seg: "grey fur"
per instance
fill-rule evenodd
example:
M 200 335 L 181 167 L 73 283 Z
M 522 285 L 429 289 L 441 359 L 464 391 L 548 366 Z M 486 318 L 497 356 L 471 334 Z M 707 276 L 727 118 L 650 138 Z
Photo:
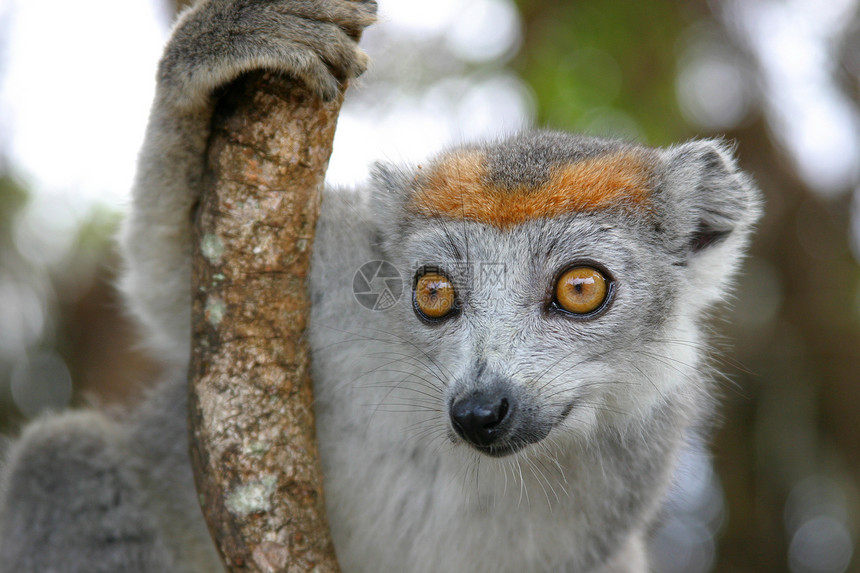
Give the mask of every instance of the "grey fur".
M 406 207 L 414 190 L 412 169 L 379 165 L 367 192 L 327 190 L 319 223 L 310 285 L 313 302 L 311 328 L 318 424 L 329 514 L 338 555 L 345 572 L 645 572 L 645 544 L 681 448 L 712 411 L 713 393 L 701 323 L 705 312 L 724 297 L 760 211 L 758 192 L 736 166 L 730 148 L 718 141 L 696 141 L 666 150 L 648 150 L 654 181 L 651 212 L 615 209 L 533 220 L 505 231 L 473 221 L 415 217 Z M 184 380 L 188 357 L 190 214 L 200 180 L 213 90 L 248 70 L 265 67 L 297 75 L 328 98 L 339 78 L 355 76 L 366 62 L 349 37 L 374 19 L 374 3 L 209 0 L 182 15 L 166 50 L 134 192 L 134 205 L 121 237 L 127 266 L 122 285 L 130 306 L 147 331 L 147 343 L 169 368 L 170 376 L 135 413 L 120 420 L 89 411 L 36 420 L 10 449 L 0 485 L 0 571 L 214 571 L 220 568 L 197 504 L 187 453 Z M 490 178 L 500 186 L 540 185 L 553 165 L 579 161 L 631 146 L 621 142 L 537 131 L 478 146 L 487 156 Z M 512 436 L 523 448 L 504 457 L 485 456 L 463 441 L 452 428 L 447 409 L 456 398 L 489 387 L 510 395 Z M 599 265 L 615 279 L 614 299 L 604 313 L 587 321 L 552 312 L 547 305 L 558 271 L 579 261 Z M 460 312 L 433 325 L 416 317 L 408 292 L 412 279 L 423 264 L 444 268 L 458 291 Z M 354 273 L 365 261 L 392 261 L 407 284 L 402 298 L 387 311 L 370 311 L 357 303 L 352 290 Z

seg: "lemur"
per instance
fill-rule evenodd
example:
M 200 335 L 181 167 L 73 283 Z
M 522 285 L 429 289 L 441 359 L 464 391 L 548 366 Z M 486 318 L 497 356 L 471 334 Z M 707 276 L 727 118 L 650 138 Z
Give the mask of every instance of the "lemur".
M 648 532 L 656 520 L 679 453 L 712 415 L 715 392 L 703 323 L 707 314 L 726 294 L 760 212 L 759 194 L 751 180 L 738 169 L 731 147 L 719 140 L 697 140 L 661 150 L 621 141 L 539 130 L 446 150 L 422 167 L 377 165 L 366 190 L 325 190 L 309 282 L 312 300 L 310 333 L 318 428 L 328 512 L 338 557 L 344 572 L 645 572 Z M 11 572 L 207 572 L 223 570 L 198 507 L 187 449 L 186 376 L 190 344 L 190 272 L 191 214 L 200 187 L 209 122 L 218 89 L 247 71 L 263 68 L 296 77 L 325 99 L 336 96 L 339 78 L 354 78 L 368 65 L 353 38 L 375 19 L 376 2 L 337 0 L 202 0 L 179 16 L 157 72 L 157 88 L 121 243 L 126 265 L 121 288 L 146 334 L 146 342 L 170 373 L 139 407 L 123 416 L 88 410 L 42 417 L 27 427 L 5 455 L 0 504 L 0 570 Z M 403 295 L 386 310 L 369 310 L 357 302 L 353 289 L 357 269 L 369 261 L 385 261 L 403 277 Z

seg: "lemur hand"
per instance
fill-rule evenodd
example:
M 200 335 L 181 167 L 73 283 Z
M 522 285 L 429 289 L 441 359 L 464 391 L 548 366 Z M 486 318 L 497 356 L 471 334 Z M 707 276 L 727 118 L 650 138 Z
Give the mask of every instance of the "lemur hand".
M 159 95 L 163 101 L 184 108 L 194 108 L 208 103 L 214 90 L 252 70 L 267 69 L 289 74 L 300 79 L 312 90 L 328 101 L 337 96 L 341 81 L 360 75 L 367 68 L 368 58 L 357 46 L 356 39 L 362 29 L 376 20 L 376 0 L 203 0 L 181 16 L 160 64 L 158 73 Z

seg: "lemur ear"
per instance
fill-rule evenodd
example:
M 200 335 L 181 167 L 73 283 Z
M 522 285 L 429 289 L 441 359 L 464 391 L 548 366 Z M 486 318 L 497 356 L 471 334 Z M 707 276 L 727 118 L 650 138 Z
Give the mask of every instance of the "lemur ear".
M 405 205 L 412 182 L 412 176 L 410 171 L 392 164 L 377 162 L 373 165 L 371 172 L 371 208 L 384 251 L 391 252 L 391 247 L 399 244 L 406 230 L 404 226 Z
M 721 140 L 697 140 L 673 147 L 664 152 L 658 197 L 660 203 L 661 223 L 672 240 L 674 252 L 681 251 L 696 288 L 705 304 L 722 297 L 748 242 L 752 228 L 761 216 L 761 197 L 752 180 L 739 170 L 731 147 Z

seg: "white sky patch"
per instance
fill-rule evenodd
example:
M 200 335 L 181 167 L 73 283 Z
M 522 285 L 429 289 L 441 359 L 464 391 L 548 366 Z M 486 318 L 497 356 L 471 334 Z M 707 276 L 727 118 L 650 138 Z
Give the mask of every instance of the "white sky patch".
M 119 205 L 126 195 L 133 175 L 136 153 L 142 139 L 153 90 L 156 64 L 166 37 L 165 17 L 150 0 L 81 0 L 75 3 L 56 0 L 13 0 L 8 13 L 11 18 L 3 76 L 0 80 L 0 122 L 8 132 L 3 135 L 15 169 L 39 192 L 51 194 L 74 193 L 78 198 L 75 202 L 88 205 L 97 200 Z
M 497 137 L 515 132 L 529 125 L 533 106 L 530 93 L 517 77 L 503 73 L 498 73 L 482 78 L 452 78 L 438 83 L 422 96 L 417 98 L 402 96 L 390 107 L 355 113 L 348 104 L 339 118 L 334 143 L 334 149 L 326 177 L 327 182 L 332 185 L 353 186 L 365 180 L 371 165 L 377 161 L 399 164 L 414 164 L 425 160 L 450 144 Z
M 521 22 L 516 7 L 508 0 L 471 0 L 460 5 L 456 18 L 451 23 L 446 35 L 456 52 L 467 59 L 478 61 L 496 59 L 519 47 Z
M 381 25 L 393 24 L 409 32 L 422 35 L 438 34 L 445 30 L 460 17 L 464 4 L 463 0 L 436 0 L 430 3 L 421 3 L 408 0 L 386 1 L 380 7 L 379 18 Z
M 0 81 L 0 124 L 13 168 L 40 197 L 48 197 L 47 204 L 63 205 L 54 215 L 79 219 L 97 202 L 125 209 L 153 92 L 156 64 L 168 35 L 169 18 L 159 0 L 81 0 L 72 4 L 65 0 L 10 0 L 7 12 L 11 19 Z M 357 117 L 347 105 L 340 119 L 327 181 L 334 184 L 352 184 L 364 180 L 372 161 L 418 162 L 450 142 L 511 132 L 530 121 L 532 105 L 528 91 L 517 78 L 503 73 L 463 82 L 459 93 L 435 89 L 417 99 L 405 98 L 392 107 Z M 426 5 L 407 0 L 388 0 L 382 5 L 379 26 L 395 27 L 413 37 L 442 36 L 458 56 L 483 61 L 509 54 L 519 44 L 520 21 L 512 0 L 440 0 Z
M 710 130 L 717 131 L 732 128 L 743 120 L 749 111 L 751 95 L 747 80 L 738 63 L 731 54 L 726 53 L 717 45 L 711 45 L 706 41 L 699 40 L 700 45 L 691 50 L 692 54 L 682 62 L 676 81 L 676 89 L 681 110 L 687 120 Z

